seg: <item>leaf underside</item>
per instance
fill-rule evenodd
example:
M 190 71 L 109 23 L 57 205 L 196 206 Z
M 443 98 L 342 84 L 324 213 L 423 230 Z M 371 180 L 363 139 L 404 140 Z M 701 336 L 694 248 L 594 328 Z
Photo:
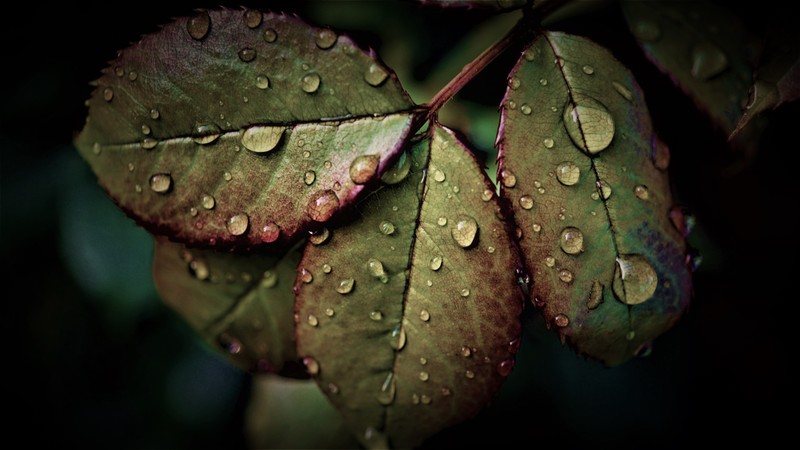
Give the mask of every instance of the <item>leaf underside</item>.
M 410 129 L 414 106 L 391 71 L 344 36 L 338 36 L 331 30 L 312 27 L 293 16 L 227 9 L 216 11 L 199 11 L 195 17 L 178 19 L 123 51 L 103 73 L 88 103 L 90 110 L 86 125 L 75 143 L 113 200 L 150 231 L 193 246 L 235 248 L 287 244 L 296 241 L 301 232 L 317 228 L 351 203 L 399 151 Z M 351 166 L 360 160 L 358 177 L 351 176 Z
M 532 281 L 533 304 L 541 308 L 547 322 L 580 353 L 612 365 L 622 363 L 671 326 L 686 308 L 690 295 L 690 275 L 684 263 L 686 249 L 683 235 L 669 219 L 673 204 L 667 176 L 668 149 L 654 134 L 643 95 L 631 74 L 604 49 L 586 39 L 550 31 L 536 37 L 512 70 L 503 106 L 499 134 L 499 179 L 503 196 L 510 201 L 521 233 L 520 244 Z
M 183 244 L 173 243 L 157 237 L 154 255 L 153 272 L 156 288 L 164 302 L 187 321 L 213 348 L 223 353 L 240 368 L 253 372 L 281 372 L 285 369 L 292 370 L 291 364 L 297 361 L 293 327 L 294 296 L 292 289 L 295 273 L 301 254 L 298 250 L 291 250 L 283 255 L 261 254 L 244 255 L 186 248 Z
M 336 230 L 326 244 L 308 247 L 299 266 L 296 311 L 298 352 L 324 392 L 343 415 L 346 424 L 366 447 L 414 447 L 437 431 L 472 416 L 483 407 L 512 369 L 520 331 L 521 293 L 515 280 L 517 261 L 504 223 L 495 215 L 496 199 L 492 186 L 473 157 L 450 131 L 435 125 L 431 136 L 414 146 L 401 163 L 409 164 L 410 172 L 399 184 L 382 187 L 362 204 L 352 225 Z

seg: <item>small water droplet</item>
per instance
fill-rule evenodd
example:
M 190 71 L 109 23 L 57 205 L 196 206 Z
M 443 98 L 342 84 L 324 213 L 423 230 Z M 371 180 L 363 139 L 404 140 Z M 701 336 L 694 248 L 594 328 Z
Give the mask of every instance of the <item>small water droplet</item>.
M 462 346 L 460 352 L 461 350 L 461 355 L 464 357 L 470 357 L 472 353 L 471 349 L 470 348 L 466 346 Z
M 135 186 L 135 190 L 137 193 L 141 193 L 142 192 L 142 188 L 141 185 L 137 184 Z
M 578 254 L 584 251 L 583 242 L 584 244 L 584 237 L 582 233 L 578 228 L 572 227 L 566 227 L 561 231 L 559 243 L 562 250 L 566 253 L 572 255 Z
M 210 271 L 206 263 L 202 260 L 198 259 L 193 259 L 188 265 L 190 273 L 198 280 L 203 281 L 209 278 L 210 274 Z
M 428 372 L 424 371 L 420 371 L 418 377 L 419 375 L 419 379 L 424 382 L 429 380 L 429 376 Z
M 629 102 L 633 102 L 633 94 L 628 88 L 621 84 L 615 81 L 612 81 L 612 85 L 615 90 L 624 98 Z
M 198 211 L 195 207 L 191 207 L 189 211 L 189 214 L 193 217 L 197 216 L 199 212 Z
M 551 138 L 545 138 L 543 141 L 544 146 L 549 149 L 553 148 L 554 146 L 554 140 Z
M 151 190 L 157 193 L 162 194 L 168 193 L 172 189 L 172 185 L 173 181 L 171 175 L 167 173 L 158 173 L 160 174 L 155 174 L 150 177 L 149 183 Z
M 657 169 L 664 171 L 668 168 L 670 161 L 670 153 L 669 148 L 665 142 L 660 139 L 661 138 L 656 137 L 653 144 L 652 157 L 654 165 Z
M 597 187 L 600 194 L 604 200 L 606 200 L 610 197 L 612 193 L 612 189 L 610 185 L 605 181 L 601 180 L 597 182 Z
M 427 363 L 427 359 L 424 357 L 420 357 L 419 359 L 419 363 L 422 365 L 426 365 Z
M 311 376 L 319 374 L 319 364 L 314 358 L 308 357 L 303 358 L 303 362 L 306 368 L 306 370 Z M 312 315 L 308 318 L 313 317 Z
M 156 120 L 160 118 L 160 113 L 158 109 L 151 109 L 149 114 L 150 114 L 151 119 Z
M 232 179 L 232 175 L 231 173 L 226 171 L 226 172 L 223 173 L 223 177 L 225 181 L 231 181 Z
M 517 180 L 513 172 L 508 169 L 503 169 L 500 174 L 502 181 L 504 187 L 509 188 L 513 188 L 516 184 Z
M 396 184 L 406 178 L 409 173 L 411 164 L 411 160 L 404 151 L 400 156 L 397 162 L 382 175 L 381 180 L 387 184 Z
M 426 285 L 429 287 L 433 286 L 432 285 L 432 280 L 428 279 L 427 281 L 426 279 Z
M 544 86 L 548 85 L 548 80 L 543 78 L 539 80 L 540 85 Z
M 204 209 L 209 210 L 213 209 L 215 206 L 215 198 L 208 194 L 206 194 L 202 196 L 201 201 L 201 205 Z
M 430 320 L 430 315 L 428 311 L 423 309 L 423 310 L 420 311 L 419 316 L 422 321 L 427 322 Z
M 539 232 L 540 232 L 542 228 L 540 224 L 536 223 L 535 222 L 532 226 L 533 231 L 538 233 Z
M 493 254 L 495 251 L 496 250 L 495 247 L 492 246 L 488 246 L 487 248 L 487 252 L 491 254 Z
M 563 328 L 569 325 L 569 321 L 570 321 L 568 316 L 564 314 L 559 314 L 554 317 L 553 321 L 556 326 L 560 328 Z
M 590 75 L 594 74 L 594 69 L 592 66 L 588 65 L 584 65 L 582 68 L 582 70 L 585 74 Z
M 135 169 L 135 165 L 132 163 L 128 163 L 127 167 L 129 172 L 133 172 Z
M 239 59 L 243 62 L 249 62 L 253 61 L 256 57 L 257 53 L 255 49 L 249 47 L 245 47 L 238 52 Z
M 497 366 L 497 373 L 503 377 L 506 377 L 510 375 L 513 370 L 515 366 L 515 359 L 507 359 L 500 362 Z
M 468 288 L 465 288 L 461 289 L 460 293 L 462 297 L 467 297 L 470 295 L 470 291 Z
M 691 73 L 693 77 L 703 80 L 708 80 L 719 74 L 728 67 L 728 58 L 719 47 L 709 42 L 705 41 L 696 44 L 692 49 L 692 62 Z
M 630 341 L 634 340 L 636 335 L 635 331 L 631 330 L 626 333 L 626 340 Z
M 388 77 L 387 71 L 380 65 L 376 63 L 372 63 L 368 68 L 364 76 L 364 80 L 370 85 L 374 87 L 380 86 Z
M 220 137 L 221 133 L 220 128 L 213 124 L 199 124 L 195 126 L 193 133 L 193 141 L 198 144 L 202 145 L 206 145 L 210 144 L 214 142 Z
M 375 321 L 380 321 L 383 319 L 383 315 L 381 311 L 371 311 L 369 314 L 370 319 L 371 319 Z
M 436 256 L 432 258 L 430 262 L 430 266 L 431 270 L 436 271 L 438 271 L 442 266 L 443 261 L 441 257 L 440 256 Z
M 651 42 L 658 40 L 661 35 L 661 29 L 657 23 L 647 20 L 639 20 L 634 23 L 632 29 L 634 36 L 641 40 Z
M 376 175 L 380 160 L 377 155 L 362 155 L 355 158 L 352 162 L 349 169 L 349 174 L 351 179 L 354 183 L 359 185 L 367 183 Z
M 308 270 L 304 268 L 302 268 L 300 274 L 300 278 L 303 283 L 308 284 L 312 282 L 313 280 L 313 274 Z
M 148 125 L 144 124 L 141 126 L 141 130 L 143 134 L 148 135 L 151 133 L 151 129 Z
M 555 258 L 551 256 L 547 256 L 546 258 L 545 256 L 545 264 L 546 266 L 551 268 L 555 266 Z
M 231 336 L 226 333 L 222 333 L 218 338 L 219 345 L 229 354 L 235 355 L 240 353 L 242 349 L 242 343 L 238 340 Z
M 390 222 L 386 221 L 382 221 L 379 226 L 379 228 L 380 232 L 386 235 L 391 235 L 395 232 L 395 228 L 393 224 Z
M 406 334 L 404 329 L 401 324 L 397 324 L 392 330 L 390 344 L 392 348 L 398 351 L 402 350 L 404 348 L 406 341 Z
M 518 352 L 520 348 L 521 342 L 520 338 L 516 338 L 510 341 L 509 340 L 508 349 L 509 353 L 514 354 L 518 353 Z
M 269 43 L 272 43 L 276 41 L 278 36 L 276 31 L 272 28 L 268 28 L 264 30 L 263 37 L 264 40 Z
M 442 216 L 437 219 L 437 224 L 440 226 L 446 226 L 447 222 L 447 218 Z
M 355 280 L 351 278 L 347 278 L 340 281 L 335 290 L 340 294 L 345 295 L 350 293 L 353 289 L 355 284 Z
M 330 230 L 326 227 L 322 227 L 321 229 L 314 230 L 309 233 L 308 240 L 314 245 L 320 245 L 325 243 L 329 238 L 331 234 Z
M 521 83 L 520 84 L 520 80 L 516 77 L 512 77 L 507 80 L 507 84 L 510 89 L 515 90 L 519 88 Z
M 122 67 L 118 66 L 116 66 L 114 70 L 115 75 L 118 77 L 122 77 L 124 74 L 124 70 Z
M 308 171 L 304 173 L 304 183 L 309 186 L 313 184 L 316 179 L 316 175 L 315 171 L 311 170 Z
M 421 403 L 427 405 L 431 403 L 432 401 L 431 397 L 425 394 L 420 395 L 420 399 Z
M 469 370 L 466 370 L 465 373 L 466 378 L 470 379 L 474 379 L 475 375 L 473 371 Z
M 332 317 L 335 315 L 335 311 L 334 309 L 329 307 L 330 308 L 326 308 L 325 313 L 327 317 Z
M 301 82 L 301 87 L 303 91 L 309 94 L 315 93 L 319 88 L 321 82 L 321 78 L 319 74 L 315 73 L 308 73 L 302 77 Z
M 570 283 L 572 282 L 574 277 L 573 276 L 572 272 L 566 269 L 561 269 L 563 270 L 560 270 L 558 275 L 560 280 L 565 283 Z
M 270 82 L 269 78 L 265 75 L 259 75 L 256 77 L 256 81 L 255 83 L 257 88 L 262 89 L 266 89 L 270 87 Z
M 494 197 L 495 192 L 491 189 L 486 188 L 483 192 L 481 196 L 481 198 L 484 202 L 488 202 L 489 201 Z
M 634 191 L 635 196 L 641 200 L 648 200 L 649 198 L 649 191 L 647 187 L 643 185 L 639 185 L 635 186 Z
M 455 225 L 451 229 L 451 235 L 458 245 L 464 248 L 468 248 L 473 244 L 479 229 L 478 225 L 474 218 L 466 215 L 458 215 Z
M 437 168 L 434 172 L 433 176 L 434 180 L 441 183 L 441 182 L 445 181 L 446 176 L 444 172 L 438 169 Z
M 244 23 L 248 28 L 253 29 L 257 28 L 262 22 L 263 17 L 261 12 L 256 10 L 249 9 L 244 12 L 243 19 Z
M 620 255 L 616 260 L 617 263 L 612 288 L 614 293 L 619 300 L 628 305 L 636 305 L 644 302 L 652 297 L 658 285 L 658 277 L 655 271 L 648 261 L 644 256 L 636 254 L 629 254 L 627 255 Z
M 328 386 L 328 390 L 330 393 L 335 395 L 339 393 L 339 388 L 336 384 L 332 383 L 329 383 Z
M 530 115 L 532 112 L 532 108 L 527 104 L 522 104 L 520 107 L 520 112 L 521 112 L 525 115 Z
M 203 39 L 208 33 L 211 24 L 211 20 L 208 11 L 203 11 L 188 19 L 186 27 L 187 27 L 187 31 L 191 38 L 198 40 Z
M 245 213 L 239 213 L 229 218 L 226 224 L 229 233 L 235 236 L 240 236 L 244 234 L 247 230 L 249 226 L 249 216 Z
M 339 200 L 334 191 L 330 190 L 321 190 L 313 194 L 309 200 L 306 212 L 311 219 L 317 222 L 325 222 L 330 219 L 339 208 Z
M 527 61 L 533 61 L 537 59 L 541 52 L 540 48 L 531 47 L 527 49 L 526 49 L 524 53 L 524 56 Z
M 241 135 L 240 139 L 243 146 L 247 149 L 255 153 L 263 153 L 271 151 L 277 147 L 287 127 L 279 126 L 254 126 L 244 130 Z
M 276 286 L 278 281 L 278 277 L 276 273 L 270 270 L 263 271 L 261 282 L 261 287 L 266 288 L 272 288 Z
M 604 285 L 598 280 L 593 280 L 591 286 L 589 295 L 586 303 L 586 307 L 591 310 L 595 309 L 604 301 L 603 297 Z
M 307 319 L 307 323 L 311 326 L 313 327 L 317 327 L 319 323 L 318 318 L 314 315 L 308 315 Z
M 323 29 L 318 32 L 315 38 L 315 42 L 318 48 L 323 49 L 329 49 L 335 44 L 337 40 L 337 36 L 335 32 L 329 29 Z
M 130 81 L 135 81 L 138 77 L 138 73 L 135 71 L 130 71 L 128 75 L 129 82 Z
M 555 172 L 557 180 L 562 184 L 566 186 L 571 186 L 577 184 L 580 178 L 580 168 L 571 161 L 566 161 L 568 162 L 563 162 L 558 165 Z
M 114 90 L 110 87 L 106 87 L 103 91 L 103 98 L 106 102 L 110 102 L 113 99 L 114 95 Z
M 572 101 L 568 103 L 564 109 L 563 118 L 565 129 L 575 145 L 591 155 L 596 154 L 606 149 L 613 140 L 615 133 L 615 125 L 612 117 L 604 105 L 590 96 L 576 93 L 572 97 Z
M 506 107 L 511 110 L 515 110 L 517 106 L 516 104 L 517 103 L 512 100 L 508 100 L 506 103 Z

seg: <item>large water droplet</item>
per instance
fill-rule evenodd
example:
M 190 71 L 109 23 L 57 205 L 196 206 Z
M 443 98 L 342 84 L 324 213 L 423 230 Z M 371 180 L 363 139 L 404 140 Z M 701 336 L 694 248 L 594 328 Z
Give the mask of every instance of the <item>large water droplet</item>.
M 520 197 L 519 202 L 520 205 L 523 209 L 528 210 L 532 209 L 534 202 L 533 198 L 529 195 L 524 195 Z
M 632 30 L 633 34 L 640 40 L 651 42 L 656 41 L 661 35 L 661 30 L 657 23 L 647 20 L 640 20 L 633 23 Z
M 406 334 L 404 329 L 401 324 L 397 324 L 392 331 L 391 336 L 390 344 L 392 348 L 399 351 L 403 349 L 405 345 L 406 341 Z
M 726 56 L 719 47 L 709 42 L 699 42 L 692 49 L 692 62 L 691 73 L 693 77 L 703 80 L 707 80 L 717 75 L 723 71 L 728 67 L 728 60 Z
M 381 261 L 375 258 L 370 258 L 367 263 L 367 269 L 371 276 L 377 279 L 384 284 L 388 282 L 388 276 L 385 271 L 384 267 Z
M 214 142 L 220 137 L 221 133 L 219 127 L 213 124 L 199 124 L 195 126 L 193 133 L 193 141 L 198 144 L 203 145 L 210 144 Z
M 339 200 L 334 191 L 330 190 L 321 190 L 313 194 L 309 200 L 306 212 L 311 219 L 317 222 L 324 222 L 330 219 L 339 208 Z
M 203 11 L 188 19 L 186 27 L 188 33 L 193 39 L 198 40 L 203 39 L 208 33 L 211 24 L 211 20 L 208 11 Z
M 319 323 L 318 318 L 314 315 L 308 315 L 307 319 L 307 323 L 311 326 L 313 327 L 317 327 Z
M 347 278 L 340 281 L 335 290 L 340 294 L 345 295 L 351 293 L 354 287 L 355 280 L 351 278 Z
M 202 196 L 201 201 L 201 205 L 204 209 L 209 210 L 213 209 L 215 206 L 215 198 L 208 194 L 206 194 Z
M 323 49 L 329 49 L 335 44 L 337 40 L 337 36 L 335 32 L 329 29 L 323 29 L 318 32 L 315 38 L 315 42 L 318 48 Z
M 255 83 L 257 88 L 262 89 L 266 89 L 270 87 L 270 82 L 269 78 L 265 75 L 259 75 L 256 77 L 256 81 Z
M 522 104 L 520 107 L 520 112 L 521 112 L 525 115 L 529 115 L 532 113 L 532 109 L 530 105 L 526 104 Z
M 321 78 L 319 74 L 315 73 L 308 73 L 302 77 L 301 82 L 301 87 L 304 92 L 311 94 L 316 92 L 319 88 L 321 82 Z
M 512 171 L 508 169 L 503 169 L 500 174 L 502 181 L 503 185 L 507 188 L 513 188 L 517 183 L 516 177 Z
M 446 226 L 447 222 L 447 218 L 443 216 L 438 218 L 437 219 L 437 224 L 440 226 Z
M 433 173 L 433 178 L 435 181 L 440 183 L 445 181 L 446 177 L 445 173 L 439 169 L 435 169 Z
M 563 119 L 566 131 L 574 143 L 590 155 L 598 153 L 606 149 L 613 140 L 615 132 L 614 120 L 604 105 L 592 97 L 577 93 L 572 96 L 573 101 L 568 103 L 564 109 Z
M 309 186 L 313 184 L 316 179 L 316 172 L 312 170 L 308 170 L 310 171 L 305 172 L 303 179 L 304 179 L 304 183 Z
M 570 186 L 574 185 L 579 182 L 580 176 L 580 168 L 571 161 L 567 161 L 559 164 L 556 169 L 556 177 L 558 181 L 562 184 L 566 186 Z
M 430 266 L 431 270 L 436 271 L 438 271 L 442 266 L 443 261 L 441 257 L 440 256 L 436 256 L 432 258 L 430 262 Z
M 641 200 L 648 200 L 649 198 L 649 191 L 647 187 L 643 185 L 639 185 L 635 186 L 634 191 L 635 196 Z
M 396 184 L 406 178 L 409 173 L 411 164 L 410 159 L 404 151 L 400 156 L 397 162 L 382 175 L 381 180 L 387 184 Z
M 559 243 L 561 248 L 565 253 L 573 255 L 578 254 L 584 251 L 583 243 L 584 241 L 584 237 L 582 233 L 578 228 L 572 227 L 566 227 L 561 231 Z
M 151 190 L 157 193 L 162 194 L 168 193 L 172 187 L 172 178 L 170 174 L 166 173 L 159 173 L 151 176 L 149 182 Z
M 319 364 L 314 358 L 310 357 L 303 358 L 303 362 L 306 368 L 306 370 L 311 376 L 319 374 Z
M 613 292 L 619 300 L 628 305 L 636 305 L 644 302 L 651 298 L 655 292 L 658 284 L 658 278 L 655 271 L 649 262 L 644 256 L 636 254 L 629 254 L 627 255 L 620 255 L 616 260 L 617 264 L 614 279 L 612 285 Z
M 519 88 L 521 83 L 518 77 L 512 77 L 507 80 L 507 84 L 510 89 L 515 90 Z
M 380 225 L 379 224 L 379 229 L 383 234 L 388 235 L 392 235 L 395 231 L 395 226 L 390 222 L 386 221 L 382 221 Z
M 257 28 L 262 22 L 263 16 L 261 12 L 256 10 L 249 9 L 244 12 L 243 19 L 244 23 L 248 28 L 253 29 Z
M 349 174 L 352 181 L 356 184 L 365 184 L 373 178 L 377 172 L 380 161 L 378 155 L 362 155 L 355 158 L 352 162 L 349 169 Z
M 510 375 L 515 365 L 515 359 L 506 359 L 497 364 L 497 371 L 502 377 L 506 377 Z
M 254 126 L 244 130 L 241 135 L 241 142 L 244 147 L 253 152 L 258 153 L 263 153 L 268 152 L 276 148 L 280 141 L 287 127 L 279 126 Z
M 478 225 L 474 218 L 466 215 L 458 215 L 455 225 L 451 229 L 451 234 L 456 243 L 463 248 L 467 248 L 472 245 L 478 232 Z
M 380 86 L 388 77 L 388 73 L 382 66 L 378 64 L 373 62 L 368 68 L 364 75 L 364 80 L 370 85 L 374 87 Z
M 247 230 L 249 226 L 249 216 L 245 213 L 241 213 L 233 216 L 228 219 L 226 226 L 230 234 L 237 236 L 243 235 Z
M 586 307 L 591 310 L 596 309 L 604 301 L 603 297 L 604 285 L 598 280 L 593 280 L 588 298 L 587 297 Z
M 558 314 L 553 318 L 554 323 L 557 327 L 561 328 L 565 327 L 569 325 L 569 317 L 564 314 Z
M 264 30 L 263 37 L 264 40 L 269 43 L 272 43 L 276 41 L 278 36 L 276 31 L 272 28 L 268 28 Z

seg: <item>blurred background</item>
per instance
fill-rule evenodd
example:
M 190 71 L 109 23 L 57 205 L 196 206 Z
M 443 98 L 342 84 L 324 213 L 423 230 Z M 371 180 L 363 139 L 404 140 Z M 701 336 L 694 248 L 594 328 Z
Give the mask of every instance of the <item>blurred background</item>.
M 241 372 L 202 344 L 183 321 L 159 302 L 151 278 L 152 239 L 110 202 L 71 144 L 87 113 L 83 103 L 91 91 L 89 84 L 121 48 L 194 8 L 219 6 L 219 1 L 107 3 L 33 2 L 4 13 L 2 32 L 3 79 L 0 115 L 0 234 L 5 288 L 3 319 L 11 354 L 4 366 L 3 399 L 11 423 L 5 425 L 7 441 L 44 445 L 131 448 L 351 447 L 356 445 L 341 428 L 332 409 L 309 382 L 264 380 Z M 633 41 L 617 8 L 604 2 L 591 4 L 590 12 L 554 25 L 613 47 L 615 55 L 633 69 L 645 91 L 656 126 L 673 151 L 671 168 L 676 196 L 694 212 L 697 225 L 690 240 L 704 258 L 695 276 L 695 296 L 690 310 L 674 329 L 656 341 L 652 353 L 611 370 L 577 357 L 544 329 L 541 319 L 528 307 L 524 315 L 526 329 L 516 369 L 494 402 L 475 419 L 431 438 L 426 447 L 541 445 L 602 448 L 668 448 L 709 441 L 718 445 L 751 439 L 764 445 L 787 434 L 796 386 L 789 383 L 791 313 L 798 219 L 793 157 L 797 146 L 793 132 L 800 115 L 798 104 L 787 105 L 767 116 L 756 154 L 730 151 L 724 138 L 667 79 L 648 64 Z M 467 63 L 514 24 L 518 13 L 495 16 L 482 12 L 415 7 L 411 2 L 372 1 L 264 2 L 240 2 L 263 10 L 295 11 L 314 24 L 333 26 L 373 49 L 392 67 L 418 104 L 426 101 Z M 519 48 L 498 59 L 442 111 L 442 122 L 464 131 L 475 150 L 493 167 L 497 109 Z M 737 11 L 758 32 L 773 24 L 781 15 L 767 8 Z

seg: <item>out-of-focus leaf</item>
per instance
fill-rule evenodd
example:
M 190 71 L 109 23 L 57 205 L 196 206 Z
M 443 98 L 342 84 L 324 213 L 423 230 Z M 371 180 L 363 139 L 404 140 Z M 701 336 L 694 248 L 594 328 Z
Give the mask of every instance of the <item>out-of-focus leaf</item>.
M 155 247 L 153 273 L 157 290 L 165 303 L 179 314 L 214 348 L 222 352 L 241 368 L 251 371 L 270 372 L 282 372 L 288 362 L 296 361 L 293 318 L 294 298 L 292 287 L 300 252 L 294 249 L 281 256 L 263 253 L 248 255 L 193 249 L 158 238 Z
M 369 447 L 412 447 L 439 430 L 476 414 L 489 400 L 513 368 L 520 330 L 521 293 L 516 282 L 517 260 L 504 222 L 497 217 L 494 189 L 471 154 L 449 130 L 433 126 L 432 137 L 417 144 L 400 164 L 407 169 L 394 171 L 393 183 L 405 174 L 403 182 L 382 187 L 360 206 L 360 214 L 352 225 L 336 231 L 325 245 L 306 248 L 296 285 L 298 350 L 309 372 L 341 413 L 362 444 Z
M 533 0 L 418 0 L 422 4 L 442 7 L 467 8 L 469 9 L 474 8 L 501 10 L 499 11 L 518 9 L 526 6 L 526 5 Z
M 668 181 L 668 149 L 654 133 L 644 98 L 632 75 L 604 49 L 583 38 L 560 33 L 543 33 L 527 48 L 510 75 L 498 136 L 500 165 L 498 178 L 504 196 L 511 202 L 521 235 L 520 244 L 532 281 L 532 297 L 550 325 L 579 352 L 613 365 L 624 361 L 674 323 L 689 303 L 691 278 L 684 262 L 686 247 L 683 234 L 669 221 L 673 204 Z M 679 222 L 678 210 L 671 215 Z
M 312 27 L 292 16 L 237 10 L 200 11 L 193 17 L 178 19 L 123 51 L 100 78 L 89 102 L 90 111 L 86 126 L 77 139 L 79 150 L 97 174 L 102 185 L 122 208 L 151 231 L 191 245 L 229 248 L 291 242 L 302 232 L 330 219 L 339 209 L 350 205 L 367 182 L 383 171 L 389 159 L 398 152 L 410 128 L 414 107 L 391 70 L 332 30 Z M 351 165 L 359 166 L 359 178 L 351 177 Z
M 703 109 L 726 134 L 731 134 L 742 113 L 752 81 L 757 41 L 745 28 L 740 18 L 721 5 L 703 1 L 623 1 L 622 6 L 631 31 L 649 59 L 664 72 Z

